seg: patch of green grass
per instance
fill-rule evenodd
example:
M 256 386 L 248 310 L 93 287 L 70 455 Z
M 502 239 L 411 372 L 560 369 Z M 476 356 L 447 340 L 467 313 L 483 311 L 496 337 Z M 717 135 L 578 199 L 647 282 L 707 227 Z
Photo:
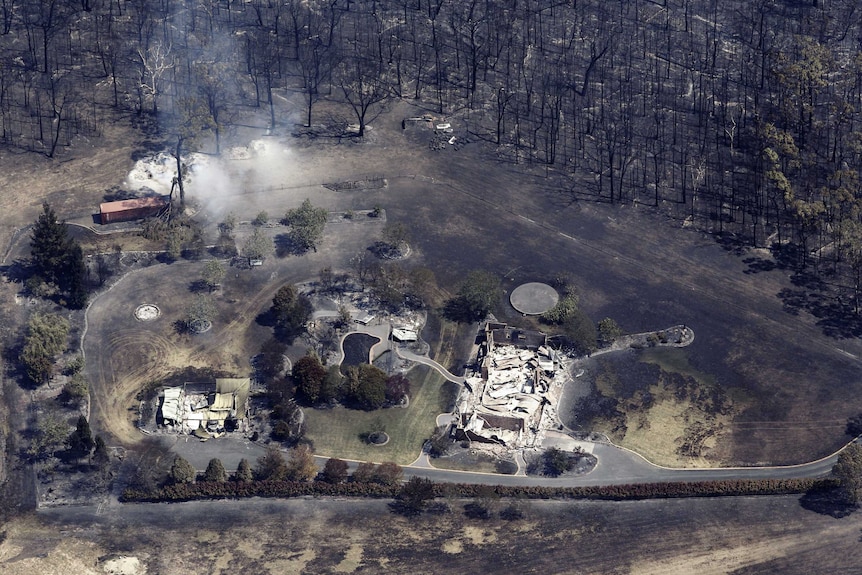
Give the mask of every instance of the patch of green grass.
M 412 384 L 409 408 L 388 408 L 368 412 L 340 407 L 332 409 L 306 409 L 307 438 L 313 442 L 316 454 L 373 462 L 393 461 L 402 465 L 411 463 L 419 456 L 423 442 L 434 432 L 436 416 L 440 413 L 440 404 L 446 394 L 450 393 L 445 379 L 435 371 L 420 364 L 406 373 Z M 360 436 L 366 433 L 378 431 L 381 426 L 391 439 L 385 446 L 368 445 Z

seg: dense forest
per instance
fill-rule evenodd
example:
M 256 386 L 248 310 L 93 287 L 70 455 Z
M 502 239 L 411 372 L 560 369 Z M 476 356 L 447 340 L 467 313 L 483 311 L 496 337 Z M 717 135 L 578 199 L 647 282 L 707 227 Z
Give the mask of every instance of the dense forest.
M 0 145 L 57 157 L 80 136 L 93 138 L 122 111 L 134 126 L 154 125 L 176 153 L 195 146 L 195 137 L 206 132 L 207 145 L 219 151 L 223 134 L 245 109 L 259 108 L 275 130 L 288 122 L 276 113 L 275 97 L 287 91 L 304 97 L 304 112 L 288 123 L 314 124 L 318 101 L 338 102 L 362 133 L 367 120 L 392 98 L 414 99 L 441 115 L 460 113 L 474 136 L 485 140 L 510 162 L 545 165 L 551 184 L 576 200 L 651 205 L 738 245 L 773 248 L 783 262 L 828 290 L 845 313 L 859 313 L 862 271 L 862 5 L 852 0 L 17 0 L 0 0 Z

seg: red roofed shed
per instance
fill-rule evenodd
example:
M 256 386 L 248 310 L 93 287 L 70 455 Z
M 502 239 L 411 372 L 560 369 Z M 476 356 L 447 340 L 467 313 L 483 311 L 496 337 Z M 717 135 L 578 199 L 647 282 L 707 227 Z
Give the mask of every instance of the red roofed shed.
M 161 197 L 152 196 L 152 197 L 137 198 L 104 203 L 100 204 L 100 220 L 101 224 L 107 224 L 138 219 L 159 214 L 169 203 Z

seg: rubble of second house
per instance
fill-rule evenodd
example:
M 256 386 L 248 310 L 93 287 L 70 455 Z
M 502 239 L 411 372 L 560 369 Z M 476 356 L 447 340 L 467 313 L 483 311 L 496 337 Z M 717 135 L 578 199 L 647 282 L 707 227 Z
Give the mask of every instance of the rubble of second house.
M 564 383 L 569 380 L 566 357 L 547 346 L 547 337 L 542 332 L 513 328 L 501 323 L 488 322 L 485 327 L 485 336 L 478 353 L 477 370 L 465 379 L 465 387 L 458 401 L 457 412 L 459 419 L 455 433 L 457 439 L 497 444 L 512 448 L 535 447 L 540 445 L 544 435 L 544 430 L 556 425 L 555 406 Z
M 211 437 L 219 437 L 226 432 L 226 424 L 240 430 L 247 425 L 248 401 L 250 390 L 250 378 L 216 378 L 215 385 L 186 383 L 181 387 L 170 387 L 164 389 L 160 408 L 162 423 L 167 429 L 195 436 L 205 440 Z

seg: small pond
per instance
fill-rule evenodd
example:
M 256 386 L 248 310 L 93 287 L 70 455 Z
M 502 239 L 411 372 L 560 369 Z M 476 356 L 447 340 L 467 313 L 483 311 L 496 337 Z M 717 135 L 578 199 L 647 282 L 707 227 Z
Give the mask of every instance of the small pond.
M 370 352 L 373 346 L 380 342 L 381 338 L 362 333 L 353 333 L 346 336 L 343 341 L 344 358 L 341 365 L 343 366 L 357 365 L 370 362 Z

